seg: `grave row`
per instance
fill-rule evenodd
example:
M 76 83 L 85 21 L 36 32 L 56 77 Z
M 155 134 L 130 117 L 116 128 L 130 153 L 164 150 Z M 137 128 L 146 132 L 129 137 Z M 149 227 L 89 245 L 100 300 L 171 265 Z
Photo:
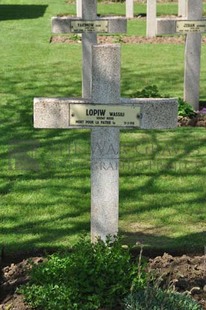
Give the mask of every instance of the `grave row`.
M 156 28 L 157 7 L 157 0 L 147 0 L 147 15 L 146 13 L 147 18 L 146 25 L 147 25 L 146 30 L 146 36 L 152 38 L 150 37 L 154 37 L 157 35 Z M 183 18 L 187 18 L 188 14 L 188 0 L 178 0 L 178 18 L 182 17 Z
M 126 0 L 126 18 L 133 18 L 134 16 L 134 0 Z M 84 0 L 76 0 L 76 13 L 77 17 L 82 17 L 82 1 Z
M 203 9 L 202 0 L 178 0 L 178 18 L 157 18 L 156 14 L 157 0 L 147 0 L 147 37 L 153 37 L 161 35 L 180 35 L 184 34 L 186 38 L 185 43 L 184 72 L 184 86 L 183 97 L 185 101 L 190 103 L 196 111 L 199 109 L 199 90 L 200 76 L 201 44 L 201 33 L 206 32 L 206 21 L 202 15 Z M 126 3 L 127 12 L 133 12 L 133 0 L 128 0 Z M 76 0 L 78 14 L 82 17 L 82 0 Z M 117 32 L 126 32 L 125 29 L 120 29 L 118 24 L 116 28 Z M 115 29 L 111 29 L 104 32 L 116 32 Z M 70 32 L 69 26 L 65 31 L 66 32 Z M 64 32 L 62 28 L 59 32 Z M 117 23 L 118 18 L 116 18 Z M 128 17 L 129 13 L 126 16 Z
M 82 98 L 34 98 L 34 128 L 62 128 L 66 129 L 91 128 L 91 238 L 94 242 L 97 237 L 101 237 L 104 241 L 107 235 L 116 235 L 118 231 L 119 203 L 119 155 L 120 157 L 119 139 L 120 129 L 130 128 L 149 129 L 164 129 L 175 128 L 177 124 L 177 115 L 178 105 L 176 99 L 162 98 L 158 99 L 120 98 L 121 62 L 120 45 L 116 44 L 96 44 L 97 40 L 97 33 L 102 31 L 113 32 L 126 32 L 126 19 L 112 18 L 97 18 L 97 5 L 96 0 L 84 0 L 82 3 L 82 18 L 56 17 L 52 19 L 52 29 L 54 33 L 62 33 L 73 31 L 77 33 L 82 33 L 83 69 L 82 80 Z
M 199 95 L 200 73 L 201 51 L 201 34 L 206 32 L 206 19 L 203 18 L 203 7 L 202 0 L 183 0 L 181 6 L 181 10 L 178 14 L 183 17 L 171 18 L 156 18 L 156 0 L 148 0 L 147 25 L 147 36 L 152 37 L 162 35 L 185 35 L 184 79 L 184 100 L 188 102 L 193 106 L 194 110 L 199 110 Z
M 126 6 L 126 18 L 134 18 L 134 0 L 125 0 Z M 151 16 L 149 15 L 152 14 L 154 15 L 154 12 L 156 12 L 156 0 L 147 0 L 147 16 Z M 186 1 L 184 0 L 178 0 L 178 16 L 186 16 L 186 7 L 185 5 Z M 76 13 L 77 17 L 82 17 L 82 0 L 76 0 Z M 152 26 L 148 28 L 149 32 L 152 31 L 153 31 L 153 25 L 151 25 Z M 150 18 L 148 17 L 147 19 L 147 23 L 150 25 Z M 156 17 L 156 14 L 155 15 Z

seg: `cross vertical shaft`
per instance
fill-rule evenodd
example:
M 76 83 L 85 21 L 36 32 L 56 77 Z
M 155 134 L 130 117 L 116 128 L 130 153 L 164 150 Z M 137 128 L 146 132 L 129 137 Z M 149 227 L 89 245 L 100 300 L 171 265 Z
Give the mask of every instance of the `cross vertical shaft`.
M 185 50 L 185 60 L 184 83 L 184 100 L 192 104 L 194 109 L 198 111 L 199 105 L 199 94 L 200 72 L 201 48 L 201 37 L 202 37 L 201 33 L 188 33 L 186 37 Z M 187 0 L 188 20 L 202 20 L 202 0 Z
M 178 0 L 178 16 L 185 17 L 187 16 L 186 0 Z
M 147 19 L 146 28 L 147 26 L 146 33 L 147 37 L 155 37 L 156 35 L 156 26 L 155 28 L 156 20 L 156 13 L 157 9 L 156 8 L 157 4 L 157 0 L 147 0 Z
M 133 18 L 134 16 L 134 0 L 126 0 L 126 17 L 129 18 Z
M 118 216 L 119 194 L 119 128 L 96 128 L 92 130 L 91 137 L 91 237 L 93 242 L 98 237 L 105 241 L 107 235 L 116 235 L 118 231 Z M 109 104 L 120 103 L 120 46 L 116 45 L 95 45 L 93 49 L 92 78 L 92 102 L 104 103 Z
M 76 13 L 77 17 L 82 17 L 82 0 L 76 0 Z
M 91 84 L 90 84 L 92 79 L 91 75 L 92 61 L 92 54 L 91 49 L 92 45 L 97 43 L 97 34 L 95 33 L 91 33 L 87 32 L 89 33 L 83 33 L 82 36 L 82 50 L 83 56 L 82 77 L 82 94 L 83 98 L 91 98 Z M 83 0 L 82 3 L 82 19 L 85 20 L 95 20 L 97 16 L 97 5 L 96 0 Z

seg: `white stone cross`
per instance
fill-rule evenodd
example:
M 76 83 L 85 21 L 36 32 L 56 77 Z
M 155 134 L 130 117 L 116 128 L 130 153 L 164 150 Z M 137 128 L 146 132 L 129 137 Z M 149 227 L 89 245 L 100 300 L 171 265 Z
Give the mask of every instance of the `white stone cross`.
M 186 34 L 185 49 L 185 58 L 184 81 L 184 100 L 188 102 L 192 105 L 195 110 L 199 110 L 199 93 L 200 71 L 201 47 L 201 33 L 206 32 L 206 19 L 203 19 L 202 14 L 203 11 L 202 0 L 187 0 L 186 4 L 187 14 L 187 19 L 157 19 L 156 35 L 171 34 Z
M 134 16 L 134 0 L 126 0 L 126 17 L 129 18 L 133 18 Z M 82 0 L 76 0 L 76 13 L 77 17 L 82 17 Z
M 91 97 L 86 99 L 84 98 L 34 98 L 34 128 L 62 128 L 67 129 L 88 128 L 92 128 L 91 135 L 91 238 L 94 242 L 98 236 L 104 241 L 107 235 L 116 235 L 118 231 L 119 197 L 119 158 L 120 154 L 119 141 L 119 134 L 120 128 L 131 128 L 135 127 L 145 129 L 153 129 L 174 128 L 177 124 L 177 99 L 132 99 L 120 97 L 120 65 L 121 61 L 120 52 L 120 46 L 115 44 L 92 45 L 91 92 Z
M 126 0 L 126 17 L 129 18 L 134 18 L 134 0 Z
M 76 13 L 77 17 L 82 17 L 82 0 L 76 0 Z
M 82 5 L 82 12 L 81 10 L 82 17 L 52 17 L 52 31 L 54 34 L 65 33 L 82 33 L 82 51 L 83 55 L 82 78 L 82 94 L 84 98 L 90 98 L 90 94 L 91 68 L 91 48 L 92 44 L 97 44 L 97 33 L 125 33 L 127 30 L 127 22 L 126 18 L 120 17 L 97 17 L 97 0 L 84 0 L 79 2 L 78 6 Z
M 146 36 L 150 38 L 156 36 L 156 23 L 157 5 L 156 0 L 147 0 L 147 5 L 146 22 Z
M 147 0 L 147 12 L 146 17 L 147 15 L 146 30 L 146 36 L 149 38 L 155 37 L 156 35 L 156 25 L 157 7 L 157 0 Z M 186 19 L 187 13 L 187 6 L 186 4 L 187 0 L 178 0 L 178 16 L 181 17 L 185 17 Z
M 187 4 L 186 6 L 187 1 L 185 0 L 178 0 L 178 16 L 181 17 L 187 17 Z

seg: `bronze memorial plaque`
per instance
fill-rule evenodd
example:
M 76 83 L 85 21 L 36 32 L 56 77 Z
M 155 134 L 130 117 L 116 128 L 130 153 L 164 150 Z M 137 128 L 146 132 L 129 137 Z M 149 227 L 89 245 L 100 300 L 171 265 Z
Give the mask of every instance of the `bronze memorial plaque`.
M 176 32 L 178 33 L 182 33 L 182 34 L 198 32 L 202 33 L 206 32 L 206 20 L 202 20 L 196 21 L 198 20 L 193 21 L 189 20 L 190 21 L 186 20 L 182 21 L 177 21 L 176 26 Z
M 108 31 L 108 21 L 106 20 L 99 20 L 92 21 L 80 20 L 78 21 L 75 20 L 71 21 L 71 32 L 75 33 L 92 32 L 103 33 L 107 33 Z
M 140 127 L 140 107 L 135 105 L 114 105 L 98 104 L 100 105 L 92 104 L 70 104 L 70 113 L 69 117 L 70 121 L 70 126 L 91 127 Z

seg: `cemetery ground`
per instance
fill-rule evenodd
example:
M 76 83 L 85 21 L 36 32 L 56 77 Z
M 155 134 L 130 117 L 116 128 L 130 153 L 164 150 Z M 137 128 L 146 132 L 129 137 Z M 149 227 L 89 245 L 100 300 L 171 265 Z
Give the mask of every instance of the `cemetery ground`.
M 26 276 L 22 269 L 26 263 L 24 259 L 37 256 L 45 257 L 46 253 L 68 249 L 82 233 L 90 233 L 90 134 L 88 130 L 37 130 L 33 128 L 33 113 L 32 109 L 33 97 L 77 97 L 81 95 L 81 48 L 79 44 L 69 44 L 51 43 L 50 18 L 58 14 L 75 14 L 75 4 L 68 5 L 64 0 L 38 0 L 34 3 L 30 0 L 6 0 L 0 6 L 1 35 L 0 40 L 0 104 L 1 108 L 0 119 L 0 159 L 0 196 L 0 248 L 2 255 L 1 261 L 5 278 L 3 282 L 8 289 L 8 294 L 3 296 L 0 303 L 7 298 L 7 306 L 11 305 L 13 289 L 19 282 L 24 281 Z M 205 128 L 188 126 L 169 131 L 121 130 L 120 173 L 120 217 L 119 228 L 126 244 L 136 245 L 136 254 L 142 244 L 145 256 L 153 258 L 153 263 L 164 272 L 173 260 L 177 262 L 178 273 L 182 275 L 183 290 L 190 290 L 195 287 L 201 287 L 201 292 L 193 291 L 196 298 L 205 300 L 205 274 L 204 249 L 206 245 L 206 213 L 205 209 L 206 201 L 206 143 Z M 122 43 L 122 36 L 117 36 L 117 42 L 122 44 L 122 96 L 128 97 L 148 85 L 157 85 L 160 92 L 175 97 L 182 97 L 184 46 L 177 41 L 173 44 L 169 44 L 167 39 L 154 45 L 145 43 L 139 44 Z M 145 18 L 137 18 L 129 21 L 128 36 L 145 36 Z M 206 102 L 206 61 L 206 46 L 203 42 L 200 90 L 201 103 Z M 108 4 L 100 3 L 99 14 L 124 14 L 124 4 Z M 177 3 L 158 4 L 159 15 L 177 14 Z M 134 3 L 136 15 L 143 15 L 146 11 L 145 4 Z M 166 255 L 158 260 L 155 256 L 161 255 L 165 252 L 170 253 L 173 258 Z M 173 270 L 171 277 L 176 278 L 177 272 Z M 23 305 L 19 303 L 18 309 L 24 310 Z M 184 253 L 188 256 L 179 259 Z

